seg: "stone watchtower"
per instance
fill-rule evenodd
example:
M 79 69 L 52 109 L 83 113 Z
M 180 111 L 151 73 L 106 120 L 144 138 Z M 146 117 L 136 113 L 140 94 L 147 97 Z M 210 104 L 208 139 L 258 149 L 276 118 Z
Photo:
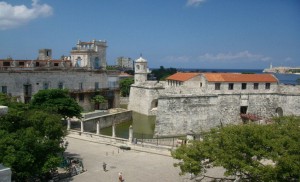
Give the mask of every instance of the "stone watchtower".
M 135 59 L 134 67 L 135 65 L 134 70 L 135 68 L 134 83 L 137 84 L 144 83 L 147 79 L 148 69 L 147 65 L 147 61 L 141 57 L 136 60 Z

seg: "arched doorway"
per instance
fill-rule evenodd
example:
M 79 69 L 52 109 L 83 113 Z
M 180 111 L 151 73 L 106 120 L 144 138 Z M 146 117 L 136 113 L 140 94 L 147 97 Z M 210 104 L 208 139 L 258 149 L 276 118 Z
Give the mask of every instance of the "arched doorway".
M 280 117 L 283 116 L 283 109 L 280 107 L 278 107 L 278 109 L 277 107 L 275 111 L 276 115 L 276 116 Z

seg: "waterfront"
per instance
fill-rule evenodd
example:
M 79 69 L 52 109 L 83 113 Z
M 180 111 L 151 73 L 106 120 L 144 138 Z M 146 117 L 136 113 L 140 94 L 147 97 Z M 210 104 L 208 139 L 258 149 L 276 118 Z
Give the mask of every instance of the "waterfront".
M 156 117 L 154 116 L 148 116 L 134 112 L 133 113 L 133 120 L 116 125 L 116 136 L 122 138 L 128 138 L 129 133 L 128 135 L 130 125 L 134 126 L 133 127 L 133 137 L 136 138 L 153 138 L 154 129 L 155 125 L 155 121 Z M 106 135 L 111 136 L 112 134 L 112 128 L 110 127 L 106 128 L 104 128 L 100 130 L 100 133 Z

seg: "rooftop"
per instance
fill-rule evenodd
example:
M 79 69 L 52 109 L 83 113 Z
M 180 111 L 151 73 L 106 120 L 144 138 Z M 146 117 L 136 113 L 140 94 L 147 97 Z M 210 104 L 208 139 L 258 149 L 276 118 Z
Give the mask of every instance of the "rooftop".
M 183 72 L 185 73 L 181 72 L 178 72 L 166 78 L 168 80 L 182 81 L 186 81 L 196 76 L 200 75 L 200 73 L 189 73 Z
M 203 73 L 204 77 L 206 78 L 208 82 L 278 82 L 278 80 L 271 74 L 250 74 L 232 73 Z

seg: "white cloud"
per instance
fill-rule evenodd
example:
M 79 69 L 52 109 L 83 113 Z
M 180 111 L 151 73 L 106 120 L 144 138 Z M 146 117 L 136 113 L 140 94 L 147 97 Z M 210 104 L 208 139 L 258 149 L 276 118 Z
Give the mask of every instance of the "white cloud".
M 3 30 L 7 29 L 14 28 L 27 23 L 30 21 L 40 17 L 45 17 L 49 16 L 53 14 L 53 10 L 52 7 L 46 4 L 40 4 L 39 5 L 38 0 L 32 0 L 31 8 L 24 5 L 16 5 L 14 6 L 3 1 L 0 1 L 0 29 Z
M 268 61 L 272 59 L 269 57 L 257 54 L 249 53 L 251 52 L 247 51 L 248 50 L 236 53 L 230 53 L 232 52 L 226 53 L 219 53 L 214 55 L 214 54 L 207 53 L 198 57 L 201 60 L 218 61 L 223 61 L 236 60 L 241 61 L 245 60 Z
M 207 0 L 187 0 L 187 1 L 186 5 L 189 6 L 195 6 L 196 7 L 205 2 Z

